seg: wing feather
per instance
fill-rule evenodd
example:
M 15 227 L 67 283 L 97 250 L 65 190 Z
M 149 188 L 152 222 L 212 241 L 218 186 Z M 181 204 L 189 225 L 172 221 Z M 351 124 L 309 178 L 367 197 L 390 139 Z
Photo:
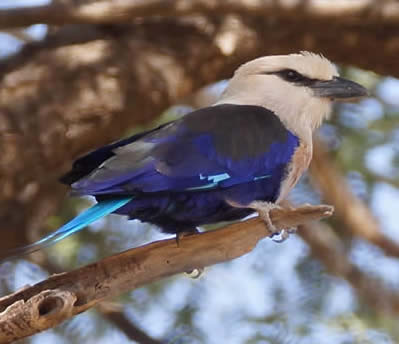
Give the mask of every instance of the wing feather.
M 225 104 L 201 109 L 193 112 L 178 120 L 141 135 L 126 139 L 120 144 L 115 142 L 111 148 L 111 156 L 104 160 L 98 159 L 98 166 L 87 168 L 90 172 L 72 184 L 75 193 L 96 195 L 105 194 L 128 194 L 170 191 L 174 192 L 207 190 L 220 187 L 225 187 L 269 177 L 289 163 L 299 142 L 298 138 L 287 130 L 276 115 L 263 107 Z M 84 165 L 85 161 L 80 159 L 80 163 Z M 93 151 L 92 156 L 99 154 Z

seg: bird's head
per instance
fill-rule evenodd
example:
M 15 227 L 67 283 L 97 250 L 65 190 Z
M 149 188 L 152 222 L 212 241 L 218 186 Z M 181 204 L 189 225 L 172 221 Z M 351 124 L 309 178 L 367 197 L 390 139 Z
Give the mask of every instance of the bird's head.
M 289 129 L 295 132 L 302 131 L 307 133 L 320 125 L 324 118 L 328 117 L 331 111 L 331 105 L 334 100 L 342 101 L 367 96 L 367 90 L 362 86 L 352 81 L 340 77 L 335 66 L 323 56 L 308 52 L 302 52 L 298 54 L 283 55 L 262 57 L 248 62 L 238 68 L 218 103 L 228 103 L 264 106 L 275 113 Z

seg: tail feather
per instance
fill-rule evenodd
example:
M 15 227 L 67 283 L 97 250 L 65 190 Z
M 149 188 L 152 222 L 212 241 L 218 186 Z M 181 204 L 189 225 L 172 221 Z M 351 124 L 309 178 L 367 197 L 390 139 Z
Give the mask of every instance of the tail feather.
M 93 222 L 111 213 L 120 208 L 132 200 L 132 197 L 127 197 L 110 200 L 101 201 L 92 207 L 86 210 L 64 225 L 57 230 L 34 243 L 21 247 L 17 248 L 6 253 L 5 257 L 8 258 L 29 254 L 49 246 L 81 230 Z

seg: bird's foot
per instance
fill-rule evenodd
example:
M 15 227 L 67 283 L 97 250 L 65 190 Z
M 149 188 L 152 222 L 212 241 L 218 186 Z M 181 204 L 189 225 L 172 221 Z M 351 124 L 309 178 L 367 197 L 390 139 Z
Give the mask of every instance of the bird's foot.
M 185 274 L 192 279 L 197 279 L 201 277 L 205 270 L 205 268 L 196 268 L 190 271 L 186 271 Z
M 272 237 L 279 234 L 281 231 L 274 226 L 271 220 L 270 215 L 270 211 L 273 209 L 277 209 L 282 208 L 274 203 L 268 202 L 255 201 L 251 203 L 250 202 L 249 207 L 257 211 L 259 215 L 259 216 L 264 222 L 266 226 L 266 228 L 270 237 Z
M 273 241 L 277 243 L 281 243 L 288 239 L 291 234 L 295 234 L 297 230 L 297 228 L 291 228 L 287 229 L 282 229 L 281 231 L 277 233 L 273 233 L 270 237 Z
M 280 230 L 275 227 L 270 217 L 270 211 L 273 209 L 281 209 L 281 207 L 275 203 L 259 201 L 255 201 L 250 203 L 249 207 L 257 211 L 260 217 L 264 222 L 270 238 L 275 242 L 280 243 L 284 242 L 290 235 L 296 232 L 296 228 L 284 229 Z
M 184 237 L 190 236 L 201 232 L 196 228 L 192 228 L 194 229 L 191 229 L 176 233 L 176 243 L 179 248 L 180 246 L 180 240 Z M 196 268 L 190 271 L 186 271 L 185 274 L 189 277 L 193 279 L 197 279 L 202 276 L 202 275 L 205 270 L 205 268 Z

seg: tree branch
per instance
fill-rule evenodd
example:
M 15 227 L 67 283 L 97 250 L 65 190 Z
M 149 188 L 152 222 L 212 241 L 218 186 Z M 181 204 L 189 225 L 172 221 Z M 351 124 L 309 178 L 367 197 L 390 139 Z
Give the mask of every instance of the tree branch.
M 161 340 L 154 339 L 142 330 L 127 317 L 123 310 L 124 308 L 123 304 L 107 301 L 103 301 L 96 304 L 95 310 L 104 318 L 123 333 L 129 339 L 140 344 L 162 344 Z M 58 274 L 66 269 L 61 266 L 51 261 L 45 251 L 40 251 L 43 253 L 40 258 L 37 254 L 29 257 L 32 258 L 32 262 L 39 265 L 51 275 Z
M 260 55 L 287 53 L 302 50 L 321 52 L 336 62 L 346 63 L 388 74 L 399 76 L 397 57 L 399 53 L 399 29 L 395 23 L 380 22 L 374 26 L 365 25 L 366 20 L 354 20 L 350 14 L 328 21 L 315 15 L 311 20 L 304 20 L 296 10 L 295 15 L 279 16 L 286 10 L 275 7 L 276 15 L 270 10 L 269 16 L 246 15 L 243 6 L 266 5 L 273 2 L 241 1 L 242 16 L 228 16 L 215 12 L 207 17 L 180 20 L 175 16 L 136 21 L 130 25 L 95 26 L 91 25 L 67 25 L 41 42 L 27 43 L 19 54 L 0 63 L 0 151 L 5 152 L 0 162 L 0 222 L 0 230 L 8 237 L 0 243 L 1 250 L 27 243 L 29 236 L 43 228 L 43 222 L 49 215 L 54 214 L 67 190 L 55 181 L 71 164 L 78 155 L 115 139 L 126 133 L 126 128 L 147 123 L 169 106 L 200 87 L 217 80 L 228 77 L 239 64 Z M 142 7 L 157 1 L 141 1 Z M 0 25 L 8 20 L 4 15 L 0 20 Z M 238 7 L 239 1 L 227 2 Z M 92 2 L 98 6 L 105 2 Z M 122 4 L 118 1 L 107 4 Z M 263 13 L 254 9 L 254 13 Z
M 369 276 L 358 267 L 352 263 L 347 254 L 344 243 L 339 238 L 331 227 L 325 223 L 311 224 L 300 225 L 298 233 L 310 247 L 313 256 L 317 259 L 321 261 L 328 271 L 330 273 L 346 280 L 357 290 L 365 303 L 381 314 L 390 315 L 399 313 L 399 296 L 398 292 L 385 286 L 380 280 Z
M 374 2 L 365 0 L 351 1 L 342 0 L 331 2 L 314 0 L 282 1 L 253 1 L 231 0 L 227 1 L 211 0 L 115 0 L 113 1 L 89 1 L 73 6 L 67 4 L 57 3 L 41 6 L 0 10 L 0 28 L 10 28 L 27 26 L 38 23 L 53 25 L 78 24 L 108 24 L 125 22 L 137 18 L 156 16 L 171 16 L 176 17 L 196 14 L 207 15 L 225 15 L 232 14 L 268 17 L 272 15 L 287 16 L 316 17 L 325 20 L 334 19 L 345 20 L 349 22 L 364 21 L 371 23 L 382 21 L 398 24 L 399 14 L 399 7 L 395 1 Z
M 349 186 L 332 159 L 328 155 L 325 145 L 321 140 L 316 139 L 314 146 L 314 153 L 310 169 L 310 174 L 314 183 L 321 192 L 324 200 L 329 203 L 334 204 L 337 218 L 344 226 L 343 233 L 350 234 L 360 237 L 379 247 L 389 256 L 399 257 L 399 245 L 383 233 L 377 220 L 365 203 L 354 195 L 351 191 Z
M 96 310 L 99 311 L 102 316 L 124 333 L 126 337 L 140 344 L 162 344 L 162 341 L 154 339 L 134 324 L 127 318 L 123 312 L 123 308 L 118 304 L 112 304 L 108 302 L 103 301 L 96 306 Z
M 28 336 L 56 325 L 63 321 L 92 307 L 106 298 L 116 296 L 127 291 L 175 274 L 227 261 L 243 255 L 251 251 L 260 239 L 264 238 L 268 234 L 260 218 L 254 218 L 244 222 L 233 224 L 218 230 L 183 237 L 177 246 L 176 240 L 172 239 L 154 242 L 104 259 L 100 261 L 73 271 L 54 275 L 44 281 L 11 294 L 0 299 L 0 343 L 5 343 Z M 272 209 L 271 218 L 276 228 L 287 228 L 295 226 L 301 223 L 330 216 L 333 210 L 331 206 L 312 206 L 306 205 L 297 209 L 290 208 Z

